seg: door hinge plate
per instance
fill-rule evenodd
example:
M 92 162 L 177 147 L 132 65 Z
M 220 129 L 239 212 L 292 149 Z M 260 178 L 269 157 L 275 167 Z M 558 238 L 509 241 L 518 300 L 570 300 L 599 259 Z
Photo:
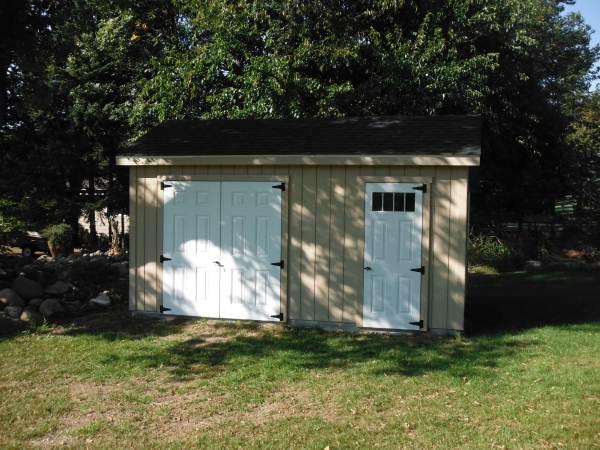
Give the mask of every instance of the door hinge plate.
M 282 183 L 278 185 L 272 186 L 272 188 L 280 189 L 282 192 L 285 191 L 285 183 L 282 182 Z
M 272 266 L 278 266 L 282 269 L 284 269 L 284 261 L 282 260 L 279 262 L 275 263 L 271 263 Z
M 419 268 L 411 269 L 411 271 L 416 272 L 422 273 L 420 274 L 423 275 L 425 274 L 425 268 L 426 267 L 422 266 Z
M 416 322 L 409 322 L 410 325 L 414 325 L 420 327 L 418 328 L 423 328 L 423 320 L 421 319 L 420 321 Z
M 427 190 L 427 186 L 426 184 L 422 184 L 424 185 L 418 187 L 414 187 L 411 189 L 415 190 L 419 190 L 426 194 Z
M 160 255 L 160 263 L 164 263 L 166 261 L 170 261 L 173 259 L 165 257 L 162 255 Z
M 270 316 L 270 317 L 279 319 L 279 321 L 283 321 L 284 320 L 284 316 L 283 313 L 281 313 L 279 314 Z
M 164 313 L 166 311 L 171 311 L 171 309 L 170 308 L 166 308 L 162 305 L 160 305 L 160 313 Z
M 168 188 L 172 187 L 172 185 L 165 184 L 164 180 L 162 183 L 161 181 L 160 187 L 161 185 L 161 190 L 165 190 L 163 189 Z

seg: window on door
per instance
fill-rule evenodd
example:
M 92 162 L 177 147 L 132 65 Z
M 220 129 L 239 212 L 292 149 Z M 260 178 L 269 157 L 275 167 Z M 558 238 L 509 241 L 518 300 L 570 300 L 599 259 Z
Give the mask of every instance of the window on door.
M 380 211 L 411 212 L 415 212 L 415 193 L 387 192 L 372 192 L 372 211 L 376 212 Z

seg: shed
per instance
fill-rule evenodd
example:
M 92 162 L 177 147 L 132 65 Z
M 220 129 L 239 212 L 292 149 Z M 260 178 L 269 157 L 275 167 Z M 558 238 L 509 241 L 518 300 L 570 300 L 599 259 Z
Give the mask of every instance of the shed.
M 481 121 L 479 116 L 392 116 L 324 119 L 182 120 L 161 122 L 117 156 L 117 164 L 130 167 L 130 308 L 134 314 L 167 314 L 181 316 L 268 321 L 345 330 L 459 332 L 463 330 L 465 297 L 469 199 L 468 186 L 469 167 L 479 166 L 481 147 Z

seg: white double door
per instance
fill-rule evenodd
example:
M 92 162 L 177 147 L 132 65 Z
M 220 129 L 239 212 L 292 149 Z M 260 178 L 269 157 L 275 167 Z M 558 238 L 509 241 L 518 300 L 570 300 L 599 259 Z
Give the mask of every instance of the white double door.
M 281 202 L 282 190 L 275 188 L 276 182 L 166 181 L 164 192 L 164 216 L 163 257 L 171 259 L 163 261 L 163 308 L 170 309 L 169 314 L 218 318 L 262 320 L 273 321 L 280 312 L 280 267 L 272 264 L 281 261 Z
M 423 191 L 419 190 L 424 185 L 415 183 L 366 183 L 365 210 L 364 295 L 363 314 L 363 327 L 378 328 L 418 330 L 420 325 L 410 324 L 420 322 L 420 303 L 421 267 L 422 217 Z

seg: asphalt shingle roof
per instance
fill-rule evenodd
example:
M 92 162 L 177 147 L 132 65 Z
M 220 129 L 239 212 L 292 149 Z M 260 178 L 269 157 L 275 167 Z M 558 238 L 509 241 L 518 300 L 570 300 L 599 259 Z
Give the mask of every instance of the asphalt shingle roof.
M 478 156 L 481 152 L 481 116 L 466 116 L 389 116 L 348 118 L 205 120 L 178 120 L 164 121 L 129 146 L 118 157 L 245 155 L 443 155 Z

